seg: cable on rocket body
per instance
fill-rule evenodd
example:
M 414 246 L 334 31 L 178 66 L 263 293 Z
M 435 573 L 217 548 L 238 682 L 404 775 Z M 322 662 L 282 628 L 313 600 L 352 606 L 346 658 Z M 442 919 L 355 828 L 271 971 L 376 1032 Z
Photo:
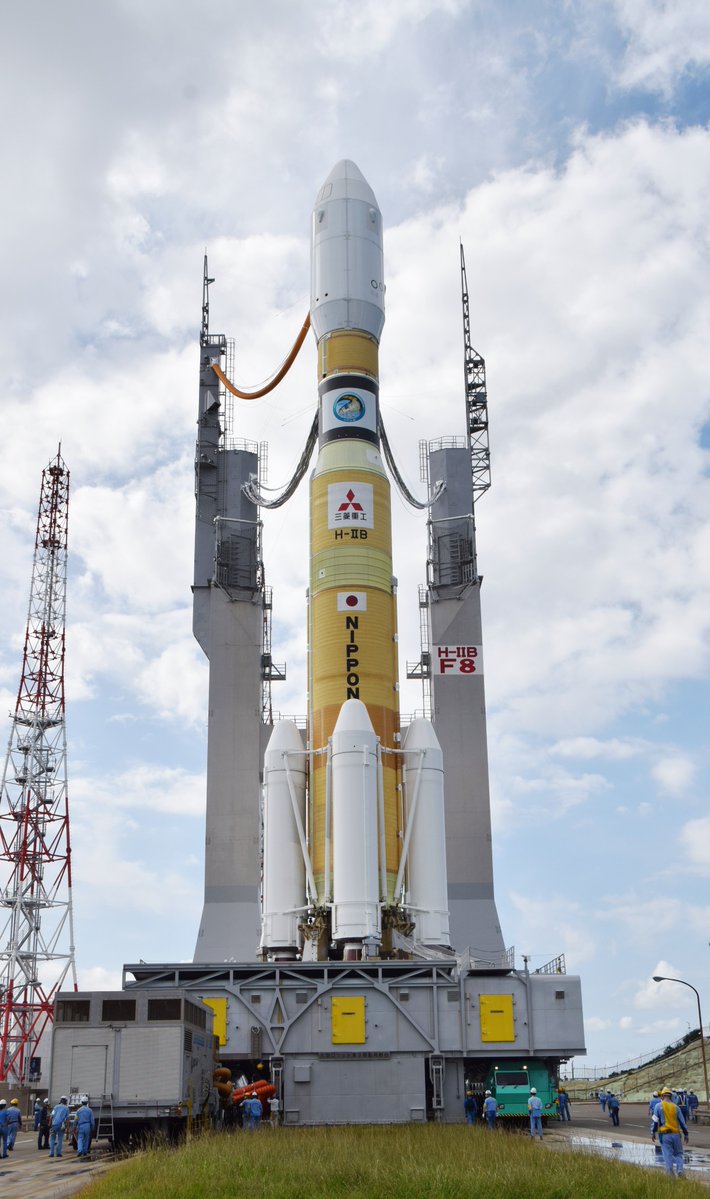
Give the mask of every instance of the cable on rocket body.
M 386 433 L 381 415 L 379 419 L 378 431 L 386 461 L 403 499 L 416 509 L 423 510 L 430 508 L 440 497 L 446 488 L 445 480 L 437 480 L 428 499 L 424 501 L 418 501 L 412 494 L 407 487 L 396 465 Z
M 318 437 L 318 413 L 316 413 L 302 454 L 293 476 L 281 494 L 276 499 L 267 499 L 259 488 L 257 476 L 253 474 L 248 481 L 242 484 L 242 491 L 255 505 L 270 509 L 274 509 L 280 507 L 292 497 L 308 468 Z

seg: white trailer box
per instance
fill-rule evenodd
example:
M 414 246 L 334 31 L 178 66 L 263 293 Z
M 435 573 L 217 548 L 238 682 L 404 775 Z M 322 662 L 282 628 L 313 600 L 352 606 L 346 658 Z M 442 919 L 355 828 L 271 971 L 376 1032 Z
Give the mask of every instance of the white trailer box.
M 176 1135 L 184 1128 L 187 1116 L 200 1117 L 206 1108 L 215 1064 L 215 1044 L 212 1029 L 213 1011 L 195 996 L 182 990 L 149 990 L 131 992 L 64 992 L 56 997 L 50 1066 L 50 1100 L 55 1103 L 63 1094 L 76 1104 L 82 1094 L 88 1095 L 92 1109 L 99 1120 L 98 1136 L 106 1136 L 120 1143 L 150 1131 Z

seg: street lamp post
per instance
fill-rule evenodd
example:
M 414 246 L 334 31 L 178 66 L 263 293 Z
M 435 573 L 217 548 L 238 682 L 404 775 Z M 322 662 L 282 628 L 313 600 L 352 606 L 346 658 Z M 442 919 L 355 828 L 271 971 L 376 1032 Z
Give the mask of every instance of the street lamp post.
M 677 979 L 671 979 L 664 976 L 653 976 L 653 981 L 657 983 L 664 981 L 669 981 L 678 983 L 689 987 L 695 993 L 697 1002 L 701 1050 L 703 1066 L 706 1097 L 706 1105 L 710 1105 L 710 1092 L 708 1086 L 708 1077 L 706 1056 L 703 1032 L 703 1027 L 700 997 L 696 988 L 691 984 L 683 980 Z

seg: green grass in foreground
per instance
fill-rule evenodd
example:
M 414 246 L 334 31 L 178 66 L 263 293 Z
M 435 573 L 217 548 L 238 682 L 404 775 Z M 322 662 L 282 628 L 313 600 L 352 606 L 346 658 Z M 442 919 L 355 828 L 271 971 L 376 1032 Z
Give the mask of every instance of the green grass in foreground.
M 672 1194 L 675 1187 L 706 1194 L 705 1187 L 688 1179 L 679 1183 L 659 1170 L 643 1169 L 579 1153 L 552 1150 L 525 1137 L 468 1126 L 404 1126 L 261 1130 L 256 1135 L 243 1132 L 199 1138 L 180 1148 L 151 1150 L 119 1165 L 81 1192 L 83 1199 L 234 1199 L 237 1195 L 258 1199 L 412 1199 L 468 1199 L 479 1196 L 494 1199 L 651 1199 Z

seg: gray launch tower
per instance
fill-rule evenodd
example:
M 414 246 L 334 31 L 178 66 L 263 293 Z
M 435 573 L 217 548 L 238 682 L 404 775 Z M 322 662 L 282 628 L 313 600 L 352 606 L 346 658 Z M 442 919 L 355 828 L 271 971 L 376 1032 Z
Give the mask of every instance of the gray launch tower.
M 468 290 L 463 246 L 460 248 L 461 264 L 467 433 L 466 438 L 444 438 L 422 445 L 423 474 L 431 489 L 442 481 L 445 485 L 430 508 L 427 585 L 420 590 L 422 657 L 407 677 L 423 679 L 425 712 L 431 715 L 446 766 L 445 787 L 446 846 L 451 942 L 459 951 L 466 946 L 478 961 L 500 962 L 504 947 L 494 897 L 488 759 L 482 642 L 481 585 L 476 552 L 475 503 L 490 487 L 490 461 L 485 361 L 471 346 Z
M 259 901 L 260 861 L 259 797 L 263 756 L 271 726 L 264 723 L 262 708 L 263 683 L 269 679 L 270 659 L 264 652 L 264 634 L 269 615 L 261 561 L 261 529 L 257 505 L 242 491 L 242 485 L 259 473 L 258 446 L 230 440 L 222 386 L 211 366 L 225 364 L 230 344 L 225 336 L 209 334 L 209 280 L 205 257 L 200 360 L 198 428 L 195 463 L 196 522 L 193 597 L 193 633 L 209 661 L 209 697 L 204 906 L 195 951 L 195 961 L 254 960 L 259 939 L 260 923 Z

